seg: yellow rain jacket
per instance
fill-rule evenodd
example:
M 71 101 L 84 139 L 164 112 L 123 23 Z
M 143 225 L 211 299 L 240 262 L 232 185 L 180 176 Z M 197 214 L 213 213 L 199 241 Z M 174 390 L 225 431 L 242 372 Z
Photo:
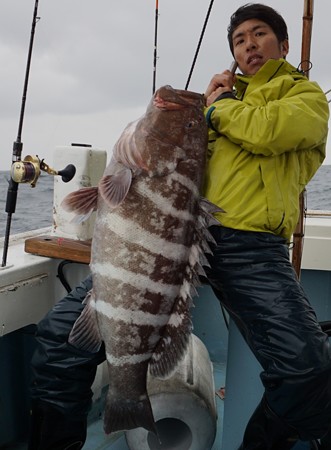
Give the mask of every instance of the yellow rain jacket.
M 208 162 L 205 180 L 204 195 L 212 202 L 225 210 L 215 215 L 223 226 L 241 230 L 264 232 L 270 232 L 290 239 L 298 220 L 299 212 L 299 195 L 324 160 L 328 126 L 329 109 L 326 97 L 318 85 L 308 79 L 286 60 L 270 60 L 253 76 L 237 75 L 236 90 L 237 99 L 231 98 L 224 98 L 214 103 L 205 110 L 209 128 L 209 143 Z

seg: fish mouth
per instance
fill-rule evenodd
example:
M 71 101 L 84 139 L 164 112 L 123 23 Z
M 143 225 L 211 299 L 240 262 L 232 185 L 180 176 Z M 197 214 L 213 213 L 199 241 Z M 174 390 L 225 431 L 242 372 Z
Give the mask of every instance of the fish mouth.
M 168 111 L 181 110 L 188 106 L 174 102 L 168 101 L 164 99 L 158 95 L 156 95 L 153 100 L 153 105 L 158 108 L 162 110 L 170 110 Z
M 204 105 L 204 100 L 203 95 L 195 92 L 183 90 L 174 89 L 168 85 L 162 87 L 158 89 L 154 95 L 153 101 L 153 105 L 158 108 L 162 110 L 167 110 L 171 111 L 180 110 L 194 106 L 199 107 Z

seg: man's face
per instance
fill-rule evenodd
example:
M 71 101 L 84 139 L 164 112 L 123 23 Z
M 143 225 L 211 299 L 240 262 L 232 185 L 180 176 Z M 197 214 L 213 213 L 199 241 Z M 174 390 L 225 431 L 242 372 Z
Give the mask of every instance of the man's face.
M 270 59 L 275 59 L 284 58 L 288 52 L 288 40 L 279 43 L 277 37 L 271 27 L 263 21 L 256 19 L 250 19 L 239 25 L 234 31 L 232 36 L 234 56 L 243 74 L 249 75 L 253 75 L 261 68 L 264 63 Z

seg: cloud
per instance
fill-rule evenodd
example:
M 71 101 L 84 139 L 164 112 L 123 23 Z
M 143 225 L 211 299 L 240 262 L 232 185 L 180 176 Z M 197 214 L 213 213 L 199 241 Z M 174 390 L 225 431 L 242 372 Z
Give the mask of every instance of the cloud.
M 36 27 L 22 139 L 24 143 L 24 154 L 42 150 L 44 157 L 51 157 L 56 145 L 64 145 L 79 138 L 106 148 L 121 132 L 127 122 L 135 119 L 134 114 L 145 110 L 152 93 L 154 41 L 155 0 L 123 0 L 119 1 L 103 0 L 39 0 L 38 14 L 41 18 Z M 1 165 L 10 165 L 12 143 L 16 138 L 34 4 L 34 0 L 0 0 L 0 59 L 1 63 L 0 102 L 0 130 L 2 153 L 9 152 L 3 158 Z M 177 88 L 184 88 L 187 80 L 209 4 L 207 0 L 159 0 L 158 53 L 156 78 L 157 86 L 169 84 Z M 227 45 L 226 30 L 230 14 L 245 1 L 215 1 L 190 84 L 190 89 L 203 93 L 213 74 L 229 66 L 232 57 Z M 311 77 L 319 82 L 325 91 L 330 88 L 327 52 L 330 4 L 328 0 L 321 0 L 315 4 L 311 58 L 313 62 Z M 289 59 L 295 66 L 300 62 L 303 1 L 269 0 L 269 4 L 283 14 L 288 24 L 290 35 L 290 50 Z

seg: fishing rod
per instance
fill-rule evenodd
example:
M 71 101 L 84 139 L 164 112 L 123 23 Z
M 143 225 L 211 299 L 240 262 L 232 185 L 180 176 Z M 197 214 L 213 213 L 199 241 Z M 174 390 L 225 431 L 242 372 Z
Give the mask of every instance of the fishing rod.
M 187 81 L 185 86 L 185 90 L 189 89 L 188 88 L 196 62 L 200 49 L 207 25 L 212 8 L 214 1 L 215 0 L 211 0 L 204 23 L 200 36 L 195 54 L 193 60 Z M 159 12 L 158 4 L 158 0 L 156 0 L 155 9 L 155 24 L 154 41 L 153 64 L 153 86 L 152 91 L 154 95 L 156 86 L 156 74 L 157 58 L 158 60 L 157 53 L 157 42 L 158 20 Z
M 314 0 L 304 0 L 304 6 L 302 32 L 301 62 L 301 68 L 306 76 L 309 78 L 309 71 L 311 67 L 310 56 L 312 31 Z M 302 257 L 303 249 L 304 227 L 305 209 L 306 211 L 305 202 L 305 190 L 300 194 L 299 201 L 299 219 L 295 230 L 293 234 L 292 264 L 297 274 L 298 278 L 300 278 Z
M 215 0 L 211 0 L 210 4 L 209 5 L 206 17 L 203 26 L 200 36 L 195 54 L 193 60 L 192 64 L 187 81 L 185 86 L 185 90 L 187 90 L 189 86 L 189 85 L 192 75 L 196 62 L 200 49 L 201 45 L 205 32 L 214 1 Z
M 23 146 L 22 139 L 22 133 L 25 109 L 29 78 L 36 23 L 41 19 L 37 16 L 38 12 L 38 6 L 39 0 L 35 0 L 28 53 L 22 97 L 19 121 L 17 137 L 13 144 L 11 175 L 9 182 L 7 193 L 6 206 L 5 210 L 7 214 L 7 218 L 2 260 L 2 267 L 6 267 L 11 226 L 12 216 L 15 212 L 16 208 L 18 188 L 19 183 L 30 183 L 31 187 L 35 187 L 38 178 L 41 170 L 53 175 L 61 175 L 64 182 L 70 181 L 73 177 L 76 170 L 73 165 L 69 165 L 64 169 L 60 171 L 56 171 L 48 166 L 44 161 L 39 159 L 38 156 L 27 156 L 22 162 L 21 158 Z
M 158 23 L 158 15 L 159 17 L 158 8 L 158 0 L 156 0 L 155 9 L 155 23 L 154 40 L 154 44 L 153 63 L 153 86 L 152 91 L 153 95 L 154 95 L 156 88 L 156 76 L 157 56 L 157 43 Z
M 23 144 L 21 140 L 27 91 L 29 78 L 30 69 L 32 52 L 36 24 L 39 19 L 37 16 L 38 6 L 38 0 L 35 0 L 30 40 L 26 69 L 23 92 L 17 137 L 13 144 L 12 163 L 20 161 L 23 147 Z M 7 255 L 8 251 L 10 231 L 12 215 L 15 212 L 16 206 L 18 187 L 18 182 L 14 181 L 11 176 L 9 183 L 7 194 L 6 207 L 7 219 L 5 236 L 3 252 L 2 267 L 6 266 Z

